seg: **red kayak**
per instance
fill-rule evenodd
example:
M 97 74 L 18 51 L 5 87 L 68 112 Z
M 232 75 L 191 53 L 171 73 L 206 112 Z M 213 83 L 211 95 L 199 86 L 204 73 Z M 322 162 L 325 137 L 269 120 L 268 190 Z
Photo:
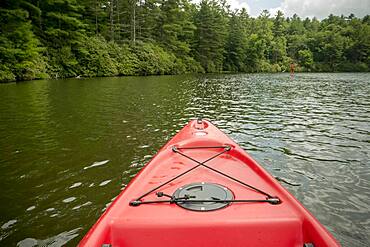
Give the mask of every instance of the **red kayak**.
M 148 247 L 153 246 L 175 246 L 179 247 L 200 246 L 206 247 L 215 246 L 242 246 L 307 247 L 340 246 L 330 233 L 284 188 L 240 147 L 211 123 L 205 120 L 194 120 L 187 125 L 159 151 L 157 155 L 148 163 L 117 198 L 81 241 L 79 246 L 117 247 L 122 246 Z

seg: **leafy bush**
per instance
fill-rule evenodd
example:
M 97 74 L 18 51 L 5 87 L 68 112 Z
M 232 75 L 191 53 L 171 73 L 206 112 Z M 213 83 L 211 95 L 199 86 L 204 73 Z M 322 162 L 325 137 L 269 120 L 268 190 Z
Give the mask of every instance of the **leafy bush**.
M 78 75 L 79 73 L 78 62 L 73 52 L 72 51 L 71 47 L 67 46 L 63 46 L 63 47 L 59 49 L 49 48 L 48 51 L 48 60 L 47 73 L 53 78 L 61 78 L 74 77 Z
M 174 66 L 175 59 L 176 59 L 174 55 L 165 51 L 159 46 L 153 44 L 145 43 L 139 43 L 134 47 L 134 51 L 138 58 L 140 62 L 138 73 L 141 75 L 162 75 L 171 73 Z
M 15 75 L 12 73 L 11 69 L 10 69 L 4 64 L 0 64 L 0 82 L 6 82 L 15 81 L 16 79 Z
M 109 52 L 110 46 L 104 38 L 100 37 L 86 37 L 75 50 L 76 57 L 78 64 L 78 74 L 85 77 L 89 77 L 100 76 L 98 77 L 107 76 L 113 76 L 119 74 L 117 69 L 118 65 L 116 60 L 112 59 Z
M 304 69 L 309 71 L 312 67 L 314 62 L 313 59 L 313 55 L 311 51 L 309 50 L 299 50 L 298 53 L 298 57 L 299 65 L 304 67 Z
M 370 68 L 368 67 L 366 63 L 360 63 L 362 62 L 356 63 L 344 62 L 340 64 L 339 65 L 339 69 L 340 71 L 353 72 L 368 72 Z
M 111 58 L 115 61 L 118 74 L 119 75 L 136 75 L 139 73 L 140 61 L 135 53 L 134 53 L 132 48 L 127 44 L 119 45 L 116 43 L 110 42 L 108 46 L 108 51 Z

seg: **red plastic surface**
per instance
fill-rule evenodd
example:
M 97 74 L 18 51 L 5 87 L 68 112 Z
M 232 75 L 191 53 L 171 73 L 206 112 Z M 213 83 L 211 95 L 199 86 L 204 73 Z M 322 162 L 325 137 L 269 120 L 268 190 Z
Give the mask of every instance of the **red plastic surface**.
M 270 175 L 233 141 L 208 121 L 204 121 L 200 124 L 193 120 L 187 125 L 171 140 L 167 143 L 130 183 L 80 242 L 79 246 L 101 246 L 105 244 L 110 244 L 114 247 L 119 246 L 133 246 L 137 247 L 160 246 L 176 246 L 180 247 L 197 246 L 244 246 L 268 246 L 301 247 L 306 243 L 312 243 L 315 247 L 328 246 L 340 246 L 328 231 L 285 189 Z M 281 199 L 282 203 L 277 205 L 266 203 L 232 203 L 223 209 L 207 212 L 190 211 L 173 204 L 166 203 L 152 204 L 145 204 L 135 207 L 129 206 L 129 202 L 137 198 L 146 192 L 198 164 L 172 151 L 173 146 L 181 147 L 200 146 L 217 146 L 220 145 L 230 145 L 232 149 L 206 164 Z M 203 167 L 199 167 L 158 190 L 171 195 L 178 188 L 184 185 L 197 182 L 208 182 L 220 184 L 228 188 L 234 193 L 235 199 L 266 199 L 266 197 L 231 180 Z M 221 149 L 196 149 L 181 151 L 198 160 L 203 161 L 223 150 Z M 154 192 L 141 200 L 158 200 Z

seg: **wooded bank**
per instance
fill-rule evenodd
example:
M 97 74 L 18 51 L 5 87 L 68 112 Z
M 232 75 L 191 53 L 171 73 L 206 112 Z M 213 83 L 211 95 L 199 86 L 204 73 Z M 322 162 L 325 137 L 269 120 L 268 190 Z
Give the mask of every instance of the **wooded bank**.
M 295 63 L 297 71 L 370 71 L 370 15 L 358 19 L 355 15 L 345 16 L 337 16 L 331 15 L 322 20 L 306 18 L 302 19 L 298 16 L 286 17 L 280 11 L 273 17 L 268 11 L 264 11 L 256 18 L 250 17 L 245 10 L 232 11 L 225 0 L 204 0 L 198 5 L 185 0 L 26 0 L 6 0 L 0 2 L 0 82 L 49 78 L 81 77 L 132 75 L 174 74 L 197 72 L 273 72 L 288 71 L 290 63 Z

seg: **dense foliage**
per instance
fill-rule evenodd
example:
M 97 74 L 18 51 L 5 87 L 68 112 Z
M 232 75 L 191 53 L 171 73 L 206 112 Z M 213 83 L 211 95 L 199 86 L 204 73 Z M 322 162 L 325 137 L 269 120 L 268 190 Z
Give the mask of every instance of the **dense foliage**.
M 174 74 L 192 72 L 219 72 L 223 71 L 244 72 L 272 72 L 287 71 L 291 63 L 295 63 L 298 71 L 370 71 L 370 15 L 358 19 L 353 15 L 347 16 L 331 16 L 321 21 L 314 18 L 302 19 L 296 15 L 287 19 L 280 10 L 274 17 L 268 11 L 264 11 L 256 18 L 250 17 L 245 10 L 231 11 L 225 0 L 204 0 L 195 5 L 188 0 L 3 0 L 0 4 L 0 82 L 46 78 L 129 75 Z

